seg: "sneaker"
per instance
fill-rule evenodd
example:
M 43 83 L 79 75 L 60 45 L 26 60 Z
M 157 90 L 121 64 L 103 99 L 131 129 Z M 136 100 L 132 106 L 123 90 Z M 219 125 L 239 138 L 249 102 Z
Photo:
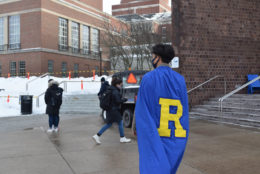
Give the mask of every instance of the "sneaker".
M 121 137 L 123 138 L 120 138 L 120 143 L 130 143 L 131 141 L 132 140 L 125 137 Z
M 97 134 L 92 137 L 95 141 L 97 144 L 101 144 L 100 140 L 98 135 Z
M 52 133 L 54 130 L 55 129 L 49 128 L 47 131 L 47 133 Z
M 54 128 L 54 132 L 56 132 L 56 134 L 59 130 L 58 126 L 57 128 Z

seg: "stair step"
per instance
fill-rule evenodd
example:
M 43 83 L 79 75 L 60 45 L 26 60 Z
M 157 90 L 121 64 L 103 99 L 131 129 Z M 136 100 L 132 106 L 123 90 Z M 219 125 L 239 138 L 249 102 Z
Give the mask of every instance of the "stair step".
M 260 128 L 260 94 L 255 94 L 251 95 L 247 94 L 236 94 L 226 99 L 222 102 L 222 114 L 221 116 L 220 109 L 220 102 L 218 101 L 219 97 L 212 98 L 210 99 L 202 105 L 199 105 L 192 108 L 190 113 L 190 117 L 193 118 L 203 119 L 216 122 L 220 122 L 245 126 L 255 127 Z

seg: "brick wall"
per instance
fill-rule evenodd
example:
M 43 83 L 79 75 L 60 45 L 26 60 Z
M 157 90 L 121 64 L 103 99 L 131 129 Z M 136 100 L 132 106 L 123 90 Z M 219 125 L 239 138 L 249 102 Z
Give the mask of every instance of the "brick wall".
M 260 4 L 259 0 L 208 0 L 196 0 L 190 1 L 172 0 L 173 24 L 173 44 L 177 53 L 180 58 L 180 68 L 178 71 L 185 76 L 187 83 L 187 87 L 190 89 L 216 75 L 224 75 L 227 80 L 227 90 L 228 92 L 247 82 L 246 75 L 251 73 L 260 74 L 260 22 L 259 20 L 260 12 L 259 8 Z M 205 87 L 194 92 L 189 95 L 190 103 L 192 105 L 201 103 L 205 99 L 218 95 L 223 95 L 223 80 L 219 79 L 214 81 Z M 245 90 L 241 92 L 247 92 Z

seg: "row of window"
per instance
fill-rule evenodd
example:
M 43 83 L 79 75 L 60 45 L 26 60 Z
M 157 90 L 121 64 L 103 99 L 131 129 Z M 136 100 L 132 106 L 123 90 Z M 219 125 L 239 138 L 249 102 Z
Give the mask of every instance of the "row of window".
M 17 72 L 17 62 L 13 61 L 11 61 L 9 65 L 10 69 L 9 68 L 10 76 L 17 76 L 17 75 L 21 76 L 25 76 L 27 75 L 26 70 L 26 62 L 24 61 L 19 61 L 18 64 L 18 75 Z M 61 66 L 62 77 L 67 77 L 68 75 L 68 66 L 67 62 L 63 62 L 62 61 Z M 55 73 L 54 68 L 54 61 L 52 60 L 48 60 L 48 72 L 51 73 Z M 75 77 L 79 77 L 79 64 L 75 63 L 74 66 L 73 70 L 73 74 L 71 74 Z M 0 62 L 0 78 L 2 75 L 2 66 Z M 97 65 L 95 68 L 96 72 L 100 71 L 99 70 L 99 68 Z M 90 70 L 88 65 L 87 69 Z M 104 70 L 106 71 L 105 68 Z
M 13 61 L 11 61 L 9 65 L 10 65 L 10 70 L 9 68 L 10 76 L 18 76 L 16 75 L 22 76 L 26 76 L 26 62 L 24 61 L 19 61 L 18 64 L 18 75 L 17 72 L 17 62 Z M 62 62 L 61 67 L 62 72 L 62 76 L 65 77 L 69 74 L 67 74 L 68 71 L 67 64 L 66 62 Z M 50 73 L 54 73 L 54 61 L 52 60 L 48 60 L 48 72 Z M 74 71 L 74 77 L 78 77 L 79 75 L 79 64 L 74 64 L 74 68 L 73 73 Z M 0 62 L 0 76 L 2 76 L 2 67 Z
M 89 26 L 83 25 L 82 26 L 82 35 L 80 38 L 80 24 L 72 21 L 71 23 L 71 27 L 69 30 L 68 25 L 68 20 L 63 18 L 59 18 L 59 49 L 65 51 L 69 50 L 69 38 L 71 43 L 71 48 L 73 53 L 79 53 L 80 51 L 80 45 L 82 45 L 82 53 L 84 54 L 88 54 L 91 52 L 90 51 L 94 53 L 99 53 L 99 42 L 100 38 L 98 29 L 90 28 Z M 69 32 L 72 32 L 70 33 L 71 38 L 70 39 L 69 37 Z
M 62 62 L 61 67 L 62 77 L 67 77 L 68 75 L 68 73 L 67 62 Z M 54 70 L 54 61 L 52 60 L 48 60 L 48 72 L 51 73 L 55 73 Z M 74 77 L 79 77 L 79 64 L 74 64 L 74 66 L 73 73 Z
M 25 61 L 19 61 L 18 64 L 18 69 L 19 67 L 18 71 L 18 75 L 21 76 L 26 76 L 26 65 Z M 9 71 L 11 76 L 16 76 L 17 74 L 17 62 L 11 61 L 9 65 L 10 71 Z M 2 68 L 0 63 L 0 76 L 2 76 Z
M 68 25 L 68 21 L 67 19 L 59 18 L 59 49 L 62 50 L 68 50 L 69 48 L 69 38 L 71 42 L 71 46 L 72 52 L 77 53 L 80 51 L 80 45 L 82 45 L 82 53 L 85 54 L 89 54 L 90 52 L 97 53 L 99 52 L 99 42 L 100 38 L 99 35 L 99 31 L 98 29 L 90 28 L 89 26 L 83 25 L 82 26 L 82 38 L 80 41 L 80 24 L 75 22 L 71 22 L 71 27 L 69 30 Z M 8 22 L 8 40 L 5 36 L 5 19 L 4 17 L 0 17 L 0 50 L 4 50 L 7 44 L 9 49 L 16 49 L 20 48 L 20 18 L 19 14 L 14 16 L 10 16 L 7 18 Z M 71 32 L 71 38 L 70 38 L 69 37 L 69 33 L 67 32 Z M 5 42 L 6 39 L 8 43 Z
M 20 16 L 18 15 L 14 15 L 16 16 L 10 16 L 6 19 L 8 19 L 8 43 L 5 43 L 5 29 L 4 22 L 5 24 L 5 19 L 4 17 L 0 17 L 0 51 L 5 49 L 5 45 L 8 45 L 8 49 L 16 49 L 20 48 Z

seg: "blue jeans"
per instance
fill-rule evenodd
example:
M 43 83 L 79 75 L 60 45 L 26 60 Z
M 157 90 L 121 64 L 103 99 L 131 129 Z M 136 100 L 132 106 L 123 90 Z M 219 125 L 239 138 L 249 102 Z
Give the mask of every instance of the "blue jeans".
M 54 128 L 58 128 L 59 122 L 59 116 L 55 116 L 49 115 L 49 128 L 53 128 L 52 127 L 54 124 Z
M 104 125 L 97 134 L 99 136 L 101 136 L 106 130 L 112 126 L 112 123 L 107 123 L 109 124 Z M 123 120 L 122 122 L 122 119 L 119 123 L 118 121 L 118 126 L 120 134 L 120 137 L 124 137 Z

